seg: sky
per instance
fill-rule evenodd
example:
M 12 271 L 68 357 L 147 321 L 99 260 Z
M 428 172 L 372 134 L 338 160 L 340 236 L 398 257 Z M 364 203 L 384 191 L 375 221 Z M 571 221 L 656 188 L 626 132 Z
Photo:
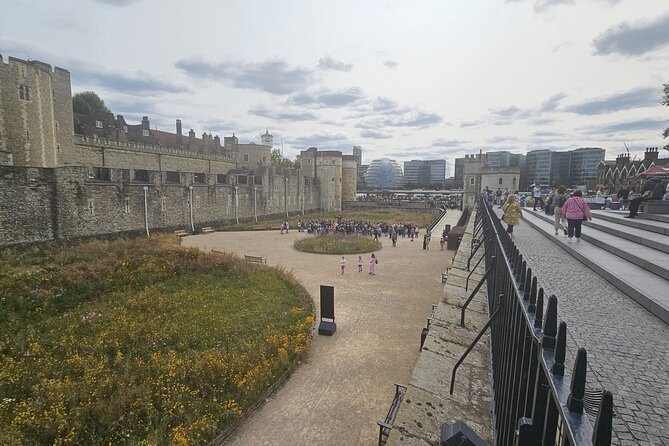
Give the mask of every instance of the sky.
M 187 2 L 167 0 L 0 0 L 0 55 L 40 61 L 71 70 L 73 93 L 92 89 L 102 97 L 112 111 L 134 124 L 148 114 L 152 128 L 175 132 L 175 119 L 181 119 L 184 128 L 226 137 L 234 132 L 242 142 L 260 142 L 260 136 L 267 128 L 289 159 L 311 146 L 351 153 L 353 144 L 363 146 L 363 163 L 385 156 L 401 161 L 413 159 L 447 159 L 452 165 L 456 157 L 495 149 L 521 153 L 536 149 L 567 150 L 580 147 L 603 147 L 609 160 L 628 148 L 640 156 L 645 147 L 663 146 L 662 132 L 669 124 L 669 107 L 662 107 L 663 83 L 669 83 L 669 0 L 250 0 L 236 1 L 192 0 Z

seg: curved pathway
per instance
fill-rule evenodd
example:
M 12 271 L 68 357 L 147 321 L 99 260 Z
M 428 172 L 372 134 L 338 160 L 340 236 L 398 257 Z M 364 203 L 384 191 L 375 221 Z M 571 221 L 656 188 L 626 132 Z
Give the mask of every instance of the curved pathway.
M 316 311 L 319 310 L 318 298 L 320 284 L 334 285 L 337 331 L 333 337 L 315 335 L 311 352 L 283 387 L 246 421 L 228 444 L 235 445 L 373 445 L 378 443 L 378 421 L 384 418 L 394 395 L 394 382 L 407 382 L 418 358 L 420 334 L 433 305 L 442 299 L 441 271 L 450 264 L 453 251 L 440 251 L 438 233 L 446 223 L 455 226 L 460 215 L 459 211 L 450 211 L 436 228 L 429 250 L 422 250 L 422 235 L 415 241 L 399 238 L 396 249 L 387 237 L 382 238 L 383 247 L 377 254 L 379 261 L 376 276 L 369 276 L 366 263 L 362 273 L 357 273 L 356 256 L 347 254 L 348 265 L 344 276 L 340 274 L 338 255 L 320 255 L 298 252 L 292 246 L 295 239 L 309 235 L 292 231 L 287 235 L 280 235 L 278 231 L 248 232 L 221 232 L 184 238 L 183 245 L 208 250 L 213 248 L 242 254 L 266 256 L 270 265 L 282 266 L 298 278 L 314 298 Z M 366 261 L 370 258 L 368 254 L 362 257 Z

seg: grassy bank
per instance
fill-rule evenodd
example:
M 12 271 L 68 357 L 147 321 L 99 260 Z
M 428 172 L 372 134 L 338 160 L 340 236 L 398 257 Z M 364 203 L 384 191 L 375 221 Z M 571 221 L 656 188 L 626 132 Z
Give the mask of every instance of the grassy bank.
M 389 224 L 402 222 L 409 224 L 416 225 L 421 228 L 427 227 L 432 221 L 435 215 L 432 211 L 410 212 L 403 211 L 391 208 L 371 211 L 344 211 L 333 213 L 306 213 L 305 216 L 291 216 L 288 220 L 291 228 L 296 230 L 298 220 L 306 221 L 313 220 L 333 220 L 340 217 L 345 219 L 354 220 L 362 220 L 374 223 L 387 223 Z M 223 231 L 251 231 L 255 225 L 266 226 L 280 226 L 285 220 L 285 218 L 275 218 L 277 219 L 264 220 L 257 223 L 253 222 L 240 223 L 240 225 L 231 224 L 217 229 Z
M 302 238 L 295 241 L 294 246 L 297 250 L 306 252 L 322 254 L 355 254 L 373 252 L 381 249 L 382 245 L 368 237 L 353 235 L 329 234 L 327 235 L 319 235 L 311 237 Z
M 272 268 L 254 267 L 229 255 L 212 255 L 179 247 L 172 236 L 147 239 L 95 241 L 63 249 L 36 249 L 18 254 L 6 251 L 0 259 L 0 445 L 66 445 L 178 445 L 205 444 L 238 417 L 288 368 L 293 359 L 311 347 L 312 301 L 306 291 L 289 276 Z

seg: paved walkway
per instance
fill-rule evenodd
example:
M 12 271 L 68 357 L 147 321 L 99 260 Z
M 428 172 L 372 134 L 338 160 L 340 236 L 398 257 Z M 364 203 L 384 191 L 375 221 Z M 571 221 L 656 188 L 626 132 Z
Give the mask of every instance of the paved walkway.
M 210 249 L 214 248 L 242 254 L 266 256 L 270 265 L 280 265 L 293 272 L 315 298 L 317 311 L 319 286 L 325 284 L 335 286 L 335 310 L 337 331 L 333 338 L 315 335 L 312 351 L 284 386 L 257 412 L 244 424 L 229 443 L 236 446 L 277 445 L 373 445 L 377 443 L 378 428 L 375 422 L 384 418 L 394 395 L 394 382 L 408 382 L 419 354 L 420 333 L 431 310 L 431 304 L 439 302 L 442 297 L 441 273 L 450 262 L 453 252 L 439 250 L 439 238 L 436 233 L 446 224 L 456 225 L 460 212 L 450 211 L 437 227 L 428 252 L 422 249 L 422 236 L 414 242 L 400 238 L 395 249 L 388 238 L 382 238 L 383 248 L 377 252 L 379 262 L 376 276 L 368 276 L 366 268 L 359 274 L 355 265 L 358 256 L 347 255 L 348 266 L 344 276 L 339 273 L 339 256 L 307 254 L 294 250 L 292 244 L 296 238 L 309 236 L 292 231 L 287 235 L 280 235 L 278 231 L 226 233 L 222 232 L 184 238 L 183 245 Z M 369 260 L 369 254 L 362 259 Z
M 522 224 L 514 229 L 515 241 L 540 283 L 548 293 L 555 294 L 559 300 L 559 316 L 567 322 L 570 341 L 569 349 L 572 353 L 577 345 L 586 347 L 590 366 L 588 387 L 604 387 L 613 393 L 618 417 L 614 419 L 614 445 L 669 445 L 669 326 L 649 312 L 636 302 L 589 269 L 528 224 Z

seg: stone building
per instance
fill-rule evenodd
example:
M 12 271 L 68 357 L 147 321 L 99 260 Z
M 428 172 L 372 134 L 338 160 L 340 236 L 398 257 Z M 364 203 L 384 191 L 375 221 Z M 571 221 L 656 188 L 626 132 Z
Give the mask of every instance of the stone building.
M 474 206 L 477 198 L 487 186 L 491 190 L 501 189 L 503 191 L 507 190 L 512 193 L 518 189 L 521 179 L 520 166 L 512 166 L 488 165 L 487 160 L 487 156 L 480 151 L 479 154 L 465 156 L 463 164 L 463 179 L 464 183 L 463 196 L 463 205 Z
M 129 124 L 122 115 L 106 113 L 73 116 L 70 75 L 67 70 L 36 61 L 24 61 L 10 57 L 7 64 L 0 55 L 0 245 L 126 232 L 145 232 L 178 228 L 196 231 L 200 227 L 315 210 L 341 210 L 342 195 L 350 197 L 355 188 L 355 170 L 351 171 L 352 157 L 342 157 L 341 152 L 309 150 L 314 170 L 271 167 L 271 136 L 267 130 L 261 137 L 263 144 L 241 144 L 235 135 L 222 138 L 205 133 L 197 137 L 193 129 L 183 136 L 181 120 L 176 120 L 174 133 L 151 129 L 148 115 L 138 124 Z
M 659 148 L 655 147 L 647 148 L 642 159 L 636 160 L 636 156 L 630 160 L 630 154 L 626 153 L 618 155 L 615 160 L 611 160 L 601 161 L 598 166 L 597 175 L 598 184 L 608 189 L 609 193 L 613 194 L 617 193 L 620 189 L 628 187 L 630 183 L 630 178 L 643 172 L 656 165 L 669 165 L 669 158 L 659 158 Z

